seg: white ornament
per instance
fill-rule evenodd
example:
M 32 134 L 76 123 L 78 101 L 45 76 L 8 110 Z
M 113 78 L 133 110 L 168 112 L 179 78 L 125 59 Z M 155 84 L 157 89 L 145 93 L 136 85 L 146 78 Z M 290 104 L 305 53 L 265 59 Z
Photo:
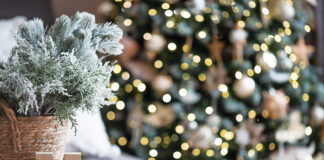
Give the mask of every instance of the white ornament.
M 316 124 L 321 124 L 319 123 L 323 122 L 324 118 L 324 110 L 320 105 L 316 104 L 312 110 L 312 119 L 315 123 Z
M 152 87 L 156 90 L 163 93 L 169 90 L 171 87 L 173 83 L 171 78 L 168 76 L 163 75 L 160 75 L 156 76 L 152 82 Z
M 214 128 L 218 128 L 220 124 L 221 120 L 221 119 L 218 115 L 214 114 L 208 117 L 206 122 L 209 127 Z
M 203 126 L 200 126 L 196 129 L 189 132 L 189 142 L 191 143 L 192 147 L 196 148 L 203 149 L 209 148 L 212 144 L 212 143 L 216 137 L 215 136 L 212 131 L 211 128 L 205 125 L 201 125 Z
M 233 29 L 230 33 L 230 34 L 229 38 L 232 43 L 243 43 L 241 44 L 245 43 L 246 39 L 248 36 L 247 30 L 246 32 L 244 29 L 238 28 L 240 29 Z
M 254 93 L 256 85 L 254 80 L 251 78 L 247 76 L 244 76 L 240 79 L 235 81 L 233 85 L 233 90 L 238 97 L 242 98 L 246 98 L 250 96 Z
M 308 147 L 289 147 L 283 150 L 282 151 L 284 152 L 280 152 L 280 150 L 275 152 L 270 155 L 269 160 L 313 160 L 312 155 L 315 151 L 315 143 L 313 143 Z
M 206 7 L 206 1 L 204 0 L 194 0 L 194 4 L 195 8 L 196 9 L 201 12 L 204 11 L 205 11 Z
M 145 42 L 145 46 L 147 50 L 155 52 L 160 52 L 164 47 L 166 43 L 166 41 L 164 37 L 160 34 L 153 33 L 150 39 Z
M 275 55 L 274 54 L 267 51 L 262 53 L 257 56 L 257 62 L 265 71 L 269 71 L 271 69 L 275 68 L 277 64 L 277 59 Z
M 249 131 L 244 127 L 246 126 L 241 126 L 236 132 L 235 140 L 236 144 L 237 144 L 244 147 L 245 146 L 249 144 L 250 140 L 250 135 Z
M 293 6 L 289 4 L 286 0 L 269 0 L 269 8 L 271 16 L 275 18 L 276 19 L 281 20 L 279 21 L 289 20 L 293 19 L 295 15 L 295 10 Z

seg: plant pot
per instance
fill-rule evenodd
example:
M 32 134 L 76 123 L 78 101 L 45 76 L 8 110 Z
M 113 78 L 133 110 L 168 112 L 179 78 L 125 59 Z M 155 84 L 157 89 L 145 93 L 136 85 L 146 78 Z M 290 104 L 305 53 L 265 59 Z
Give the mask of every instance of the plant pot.
M 63 160 L 64 153 L 65 149 L 66 136 L 67 130 L 67 120 L 65 120 L 62 126 L 55 116 L 47 116 L 25 117 L 16 117 L 13 111 L 7 104 L 4 100 L 0 98 L 0 159 L 7 160 L 35 160 L 36 158 L 35 152 L 53 152 L 54 160 Z

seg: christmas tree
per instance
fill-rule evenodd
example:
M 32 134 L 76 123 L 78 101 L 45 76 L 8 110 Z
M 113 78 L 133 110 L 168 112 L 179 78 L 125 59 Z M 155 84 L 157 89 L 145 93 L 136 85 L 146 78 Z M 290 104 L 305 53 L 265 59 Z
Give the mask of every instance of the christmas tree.
M 309 58 L 314 51 L 314 47 L 306 43 L 305 37 L 313 28 L 313 22 L 307 18 L 306 8 L 311 8 L 311 1 L 292 0 L 152 0 L 117 0 L 103 2 L 98 9 L 108 20 L 114 20 L 124 30 L 126 35 L 121 42 L 125 45 L 124 54 L 118 57 L 118 64 L 115 64 L 113 79 L 111 85 L 116 94 L 111 100 L 116 105 L 105 108 L 102 112 L 109 134 L 111 142 L 119 145 L 123 151 L 148 159 L 297 159 L 295 158 L 308 159 L 323 150 L 324 130 L 320 132 L 324 117 L 323 102 L 323 86 L 316 77 L 316 68 L 310 65 Z

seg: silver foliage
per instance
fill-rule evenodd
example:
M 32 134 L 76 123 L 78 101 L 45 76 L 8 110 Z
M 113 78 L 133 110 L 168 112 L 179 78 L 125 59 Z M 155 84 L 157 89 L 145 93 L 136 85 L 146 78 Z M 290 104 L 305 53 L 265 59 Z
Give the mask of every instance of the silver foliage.
M 96 24 L 94 16 L 88 13 L 81 13 L 77 12 L 72 18 L 64 15 L 56 19 L 55 24 L 46 31 L 41 20 L 37 19 L 24 23 L 19 27 L 19 31 L 16 36 L 17 45 L 13 48 L 8 62 L 0 64 L 0 96 L 5 98 L 18 115 L 36 116 L 39 115 L 56 115 L 61 120 L 70 119 L 75 126 L 74 118 L 76 110 L 80 109 L 82 110 L 91 111 L 109 103 L 109 98 L 113 95 L 109 87 L 108 89 L 112 68 L 112 63 L 107 63 L 103 64 L 97 56 L 97 52 L 103 53 L 109 55 L 116 55 L 121 54 L 123 47 L 119 42 L 122 37 L 122 31 L 115 25 L 110 23 L 102 24 Z

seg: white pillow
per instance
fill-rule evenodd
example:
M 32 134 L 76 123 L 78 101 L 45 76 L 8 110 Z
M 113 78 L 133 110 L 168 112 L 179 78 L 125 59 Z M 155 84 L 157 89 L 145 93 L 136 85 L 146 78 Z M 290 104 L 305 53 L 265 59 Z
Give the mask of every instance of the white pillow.
M 99 110 L 92 114 L 85 112 L 78 112 L 76 117 L 77 121 L 77 132 L 76 136 L 74 130 L 69 129 L 67 137 L 67 141 L 66 152 L 81 152 L 83 156 L 90 157 L 107 158 L 111 159 L 116 160 L 121 156 L 121 152 L 119 148 L 115 145 L 109 143 L 107 132 L 106 134 L 105 129 Z M 71 128 L 71 124 L 69 124 L 69 128 Z
M 0 20 L 0 61 L 5 62 L 7 61 L 10 55 L 10 51 L 12 47 L 16 44 L 14 38 L 15 33 L 17 32 L 18 28 L 19 25 L 26 21 L 26 17 L 18 16 L 10 19 L 6 19 Z

